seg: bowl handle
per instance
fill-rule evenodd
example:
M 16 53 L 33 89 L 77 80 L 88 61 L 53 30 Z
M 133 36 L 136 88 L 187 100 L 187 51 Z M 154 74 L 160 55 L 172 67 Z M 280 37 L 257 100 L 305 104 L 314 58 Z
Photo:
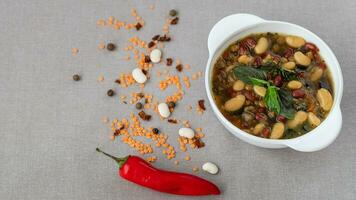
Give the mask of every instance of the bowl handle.
M 233 33 L 245 27 L 265 21 L 263 19 L 254 15 L 241 13 L 239 14 L 235 14 L 227 16 L 222 19 L 214 25 L 209 34 L 208 39 L 208 46 L 209 54 L 212 55 L 215 51 L 218 46 Z
M 307 152 L 311 152 L 320 150 L 326 147 L 332 143 L 335 140 L 339 133 L 341 129 L 342 123 L 342 116 L 340 107 L 336 107 L 333 113 L 330 113 L 326 120 L 316 129 L 315 128 L 315 132 L 300 138 L 301 139 L 296 138 L 295 140 L 287 141 L 286 141 L 285 145 L 289 146 L 289 147 L 298 151 Z

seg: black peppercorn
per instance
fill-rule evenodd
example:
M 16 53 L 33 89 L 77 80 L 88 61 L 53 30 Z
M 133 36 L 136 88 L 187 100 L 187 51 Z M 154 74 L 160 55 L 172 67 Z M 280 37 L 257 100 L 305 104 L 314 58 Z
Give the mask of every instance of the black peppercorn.
M 107 46 L 107 50 L 112 51 L 114 51 L 116 47 L 115 44 L 111 43 L 108 43 Z
M 168 107 L 170 108 L 174 108 L 176 106 L 175 102 L 171 102 L 173 101 L 169 102 L 168 103 Z
M 169 15 L 173 17 L 177 15 L 177 11 L 174 9 L 173 9 L 169 11 Z
M 159 129 L 155 128 L 153 128 L 152 131 L 154 134 L 158 134 L 159 133 Z
M 135 108 L 139 110 L 142 109 L 143 106 L 142 103 L 138 102 L 139 103 L 136 103 L 135 107 L 137 107 Z
M 110 89 L 107 91 L 107 95 L 111 97 L 112 96 L 115 94 L 114 90 Z
M 80 76 L 78 74 L 74 74 L 76 75 L 73 75 L 73 80 L 75 81 L 79 81 L 80 80 Z

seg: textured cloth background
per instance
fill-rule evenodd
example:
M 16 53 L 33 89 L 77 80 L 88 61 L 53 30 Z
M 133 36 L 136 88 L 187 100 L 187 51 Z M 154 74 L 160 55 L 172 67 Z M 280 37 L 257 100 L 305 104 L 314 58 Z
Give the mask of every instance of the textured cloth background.
M 140 199 L 169 200 L 186 198 L 157 193 L 116 178 L 117 167 L 114 162 L 96 153 L 94 148 L 98 146 L 118 156 L 135 152 L 119 141 L 111 142 L 109 138 L 109 129 L 99 121 L 103 116 L 116 117 L 128 117 L 134 106 L 121 104 L 117 97 L 108 99 L 105 92 L 113 86 L 119 94 L 129 94 L 138 88 L 125 90 L 118 88 L 113 82 L 120 72 L 129 72 L 135 67 L 134 61 L 121 61 L 125 54 L 122 50 L 114 53 L 97 50 L 99 42 L 114 41 L 122 49 L 130 35 L 135 34 L 146 40 L 161 32 L 165 17 L 171 8 L 177 8 L 180 18 L 179 25 L 171 28 L 173 41 L 166 45 L 165 53 L 192 65 L 192 71 L 204 70 L 208 55 L 206 43 L 209 31 L 218 20 L 227 15 L 241 12 L 254 14 L 266 19 L 287 21 L 301 25 L 316 33 L 328 43 L 338 58 L 342 67 L 345 85 L 342 106 L 344 120 L 341 134 L 333 144 L 324 150 L 313 153 L 300 153 L 290 149 L 276 150 L 263 149 L 245 143 L 234 137 L 220 125 L 207 104 L 207 112 L 200 118 L 185 112 L 184 105 L 196 103 L 198 99 L 206 98 L 203 79 L 192 81 L 192 87 L 174 113 L 175 117 L 191 120 L 194 127 L 204 127 L 206 147 L 198 151 L 189 151 L 193 161 L 183 162 L 178 167 L 164 158 L 159 149 L 154 152 L 160 158 L 154 166 L 191 173 L 192 166 L 199 166 L 206 161 L 216 162 L 222 171 L 214 177 L 199 171 L 199 175 L 213 181 L 221 187 L 223 194 L 219 196 L 205 197 L 204 199 L 351 199 L 356 199 L 356 144 L 355 123 L 356 113 L 355 98 L 356 73 L 355 58 L 356 47 L 355 38 L 356 0 L 336 1 L 327 0 L 311 1 L 282 0 L 268 1 L 251 0 L 247 1 L 187 1 L 152 1 L 140 0 L 134 1 L 112 0 L 99 1 L 87 0 L 68 1 L 22 0 L 0 0 L 0 7 L 0 158 L 0 199 L 68 200 L 101 199 Z M 121 20 L 131 20 L 130 8 L 135 8 L 148 24 L 140 31 L 115 31 L 109 28 L 96 27 L 96 21 L 100 18 L 106 18 L 112 15 Z M 150 125 L 158 127 L 170 135 L 169 141 L 177 147 L 176 136 L 179 126 L 160 124 L 156 117 Z M 157 79 L 147 86 L 147 92 L 156 91 Z M 81 82 L 73 82 L 71 78 L 76 72 L 82 75 Z M 174 90 L 169 90 L 162 93 L 155 93 L 160 100 Z M 71 56 L 71 47 L 79 48 L 78 56 Z M 96 80 L 99 75 L 105 75 L 105 81 L 99 85 Z M 183 160 L 184 154 L 178 153 L 177 158 Z M 148 9 L 151 4 L 155 5 L 155 11 Z

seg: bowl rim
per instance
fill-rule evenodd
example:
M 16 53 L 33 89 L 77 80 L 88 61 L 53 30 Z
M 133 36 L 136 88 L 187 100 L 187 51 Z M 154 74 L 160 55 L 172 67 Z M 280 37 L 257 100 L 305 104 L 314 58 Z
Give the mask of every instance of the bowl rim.
M 343 89 L 343 78 L 341 68 L 339 63 L 335 55 L 327 43 L 323 40 L 317 35 L 311 31 L 299 25 L 288 22 L 271 20 L 267 20 L 263 19 L 263 21 L 244 27 L 235 31 L 221 41 L 219 45 L 215 49 L 211 54 L 210 52 L 205 72 L 205 84 L 207 95 L 212 107 L 215 114 L 224 126 L 228 126 L 232 130 L 234 134 L 238 133 L 250 140 L 257 142 L 261 142 L 267 144 L 277 144 L 284 145 L 290 141 L 297 141 L 302 140 L 308 136 L 321 129 L 321 125 L 308 132 L 300 136 L 295 138 L 285 139 L 276 139 L 262 138 L 251 134 L 244 131 L 233 124 L 228 120 L 225 117 L 217 106 L 213 97 L 211 89 L 211 70 L 214 66 L 212 60 L 216 57 L 216 53 L 220 50 L 222 46 L 226 45 L 229 40 L 237 35 L 247 31 L 261 25 L 272 24 L 276 24 L 284 26 L 292 26 L 299 29 L 303 31 L 307 34 L 312 36 L 318 40 L 323 45 L 325 50 L 329 52 L 331 56 L 330 59 L 334 61 L 337 64 L 332 66 L 337 71 L 338 75 L 338 79 L 335 79 L 335 75 L 331 74 L 333 82 L 339 81 L 338 87 L 334 87 L 334 101 L 332 107 L 327 116 L 321 123 L 321 124 L 325 123 L 328 118 L 338 109 L 340 109 L 340 105 L 342 97 Z M 337 96 L 335 95 L 337 90 Z M 328 69 L 330 66 L 328 64 Z

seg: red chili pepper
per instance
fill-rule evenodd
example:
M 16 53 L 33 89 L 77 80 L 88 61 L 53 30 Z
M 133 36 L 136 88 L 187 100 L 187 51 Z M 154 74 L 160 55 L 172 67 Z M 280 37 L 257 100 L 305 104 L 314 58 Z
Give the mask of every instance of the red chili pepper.
M 119 175 L 123 178 L 127 180 L 142 186 L 155 190 L 162 192 L 179 195 L 190 195 L 194 196 L 207 195 L 219 195 L 220 191 L 218 187 L 212 183 L 208 181 L 193 175 L 182 173 L 168 171 L 162 170 L 155 168 L 150 164 L 141 158 L 136 156 L 132 156 L 130 155 L 123 158 L 118 158 L 104 152 L 97 148 L 96 150 L 115 160 L 119 166 Z

